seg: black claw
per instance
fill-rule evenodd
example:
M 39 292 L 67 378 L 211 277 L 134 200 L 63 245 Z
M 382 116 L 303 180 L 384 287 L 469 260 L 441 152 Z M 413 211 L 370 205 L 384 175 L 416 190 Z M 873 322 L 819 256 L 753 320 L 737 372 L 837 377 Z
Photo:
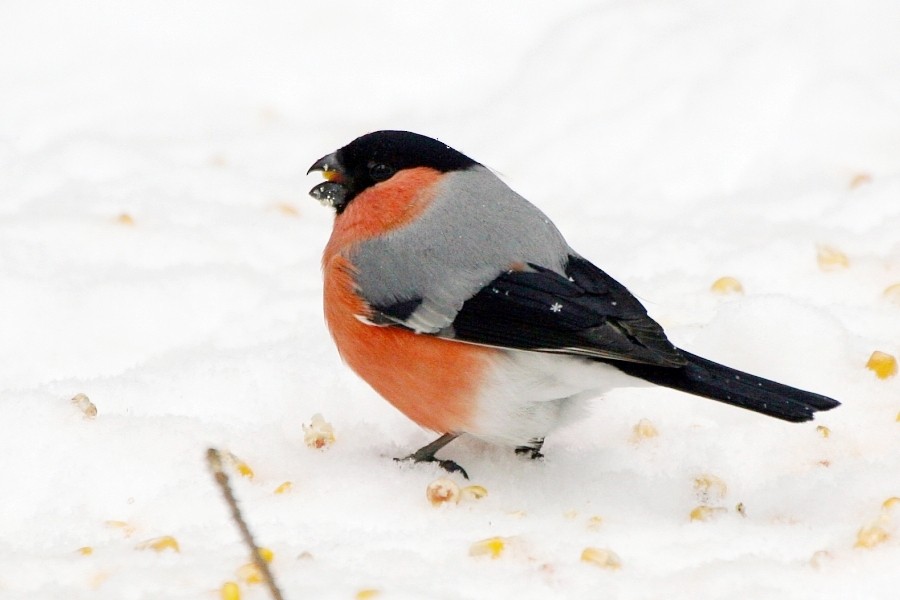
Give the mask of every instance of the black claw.
M 454 461 L 450 460 L 441 460 L 439 459 L 435 461 L 439 464 L 439 466 L 449 473 L 457 473 L 463 476 L 466 480 L 470 479 L 465 469 L 458 464 Z
M 537 438 L 532 440 L 530 444 L 525 446 L 519 446 L 515 448 L 515 453 L 518 455 L 526 455 L 532 459 L 540 459 L 544 457 L 541 450 L 544 440 L 543 438 Z
M 455 462 L 450 460 L 439 459 L 435 457 L 435 453 L 458 436 L 459 434 L 448 433 L 443 435 L 433 442 L 421 448 L 412 454 L 403 458 L 395 458 L 394 461 L 411 461 L 416 463 L 427 462 L 437 463 L 442 468 L 450 473 L 460 473 L 465 479 L 469 478 L 465 470 Z
M 435 463 L 449 473 L 458 473 L 468 480 L 469 477 L 465 469 L 455 462 L 455 461 L 447 459 L 439 459 L 435 457 L 418 457 L 414 455 L 401 458 L 394 458 L 395 463 L 396 462 L 431 463 Z

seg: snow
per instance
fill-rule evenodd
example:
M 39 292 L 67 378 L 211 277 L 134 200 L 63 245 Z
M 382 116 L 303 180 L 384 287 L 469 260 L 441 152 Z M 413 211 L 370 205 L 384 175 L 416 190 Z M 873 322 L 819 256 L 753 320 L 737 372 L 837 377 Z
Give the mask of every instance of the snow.
M 900 356 L 900 306 L 882 292 L 900 281 L 900 3 L 886 1 L 634 2 L 329 2 L 32 2 L 9 0 L 0 12 L 0 448 L 3 457 L 0 526 L 0 598 L 213 598 L 249 556 L 203 461 L 208 446 L 231 451 L 254 469 L 253 480 L 232 473 L 236 493 L 260 544 L 275 551 L 274 570 L 286 598 L 352 598 L 363 589 L 379 589 L 379 598 L 893 598 L 900 583 L 900 509 L 882 509 L 882 501 L 900 494 L 900 376 L 880 380 L 864 365 L 874 349 Z M 342 366 L 321 319 L 319 258 L 332 216 L 305 194 L 321 178 L 304 175 L 309 163 L 367 131 L 400 127 L 438 137 L 492 168 L 552 217 L 574 247 L 632 289 L 680 346 L 725 363 L 839 398 L 845 405 L 807 424 L 789 424 L 658 388 L 619 389 L 594 402 L 589 417 L 547 439 L 542 463 L 470 440 L 456 440 L 441 453 L 463 464 L 488 497 L 433 509 L 423 492 L 440 470 L 390 461 L 432 440 Z M 307 448 L 302 427 L 318 412 L 335 427 L 336 442 L 325 451 Z M 621 558 L 621 570 L 605 570 L 578 560 L 585 547 L 609 548 Z M 468 556 L 471 544 L 494 535 L 511 539 L 499 559 Z M 879 520 L 889 538 L 871 549 L 854 547 L 859 529 Z M 849 267 L 823 271 L 815 259 L 821 245 L 846 254 Z M 727 484 L 725 497 L 698 494 L 693 480 L 709 473 Z M 720 296 L 708 289 L 725 274 L 739 279 L 746 293 Z M 162 534 L 176 537 L 180 553 L 134 549 Z M 703 502 L 728 510 L 705 523 L 688 517 Z M 69 399 L 82 392 L 99 412 L 87 419 Z M 659 435 L 633 439 L 632 428 L 646 418 Z M 268 598 L 264 588 L 242 585 L 244 598 Z M 294 482 L 289 494 L 272 493 L 284 481 Z

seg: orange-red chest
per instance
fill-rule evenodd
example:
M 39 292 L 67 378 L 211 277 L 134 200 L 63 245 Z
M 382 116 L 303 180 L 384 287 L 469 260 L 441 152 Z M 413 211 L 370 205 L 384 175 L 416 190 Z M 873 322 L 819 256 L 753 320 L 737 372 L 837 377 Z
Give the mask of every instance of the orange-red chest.
M 380 327 L 367 324 L 357 319 L 370 315 L 370 308 L 356 292 L 353 267 L 347 257 L 354 244 L 408 224 L 422 213 L 433 197 L 432 186 L 440 176 L 438 172 L 425 168 L 400 171 L 389 181 L 367 190 L 354 199 L 336 219 L 333 231 L 323 257 L 325 318 L 341 356 L 353 370 L 399 410 L 421 426 L 440 432 L 457 432 L 466 430 L 474 417 L 478 388 L 489 366 L 489 359 L 497 350 L 417 334 L 397 327 Z

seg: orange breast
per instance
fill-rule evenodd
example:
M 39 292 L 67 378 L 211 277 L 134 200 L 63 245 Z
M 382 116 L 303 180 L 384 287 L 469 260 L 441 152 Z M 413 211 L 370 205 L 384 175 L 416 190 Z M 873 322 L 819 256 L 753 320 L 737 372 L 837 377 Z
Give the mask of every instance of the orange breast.
M 473 417 L 478 385 L 484 376 L 495 350 L 417 334 L 395 327 L 378 327 L 362 323 L 355 315 L 366 316 L 372 314 L 365 302 L 354 293 L 353 268 L 345 256 L 353 244 L 408 223 L 425 209 L 432 198 L 429 189 L 441 174 L 429 169 L 413 169 L 396 174 L 389 182 L 358 195 L 338 218 L 323 257 L 325 318 L 341 356 L 352 369 L 398 409 L 421 426 L 439 432 L 459 432 L 467 430 Z

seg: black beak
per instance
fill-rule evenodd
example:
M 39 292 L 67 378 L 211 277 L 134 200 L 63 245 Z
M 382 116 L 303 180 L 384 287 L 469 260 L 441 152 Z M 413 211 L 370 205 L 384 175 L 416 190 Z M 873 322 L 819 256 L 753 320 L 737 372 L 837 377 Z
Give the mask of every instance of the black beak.
M 334 152 L 317 160 L 309 169 L 307 174 L 317 171 L 322 171 L 327 180 L 317 185 L 310 190 L 310 195 L 324 205 L 334 208 L 337 212 L 341 212 L 345 205 L 348 191 L 346 184 L 346 177 L 341 165 Z

